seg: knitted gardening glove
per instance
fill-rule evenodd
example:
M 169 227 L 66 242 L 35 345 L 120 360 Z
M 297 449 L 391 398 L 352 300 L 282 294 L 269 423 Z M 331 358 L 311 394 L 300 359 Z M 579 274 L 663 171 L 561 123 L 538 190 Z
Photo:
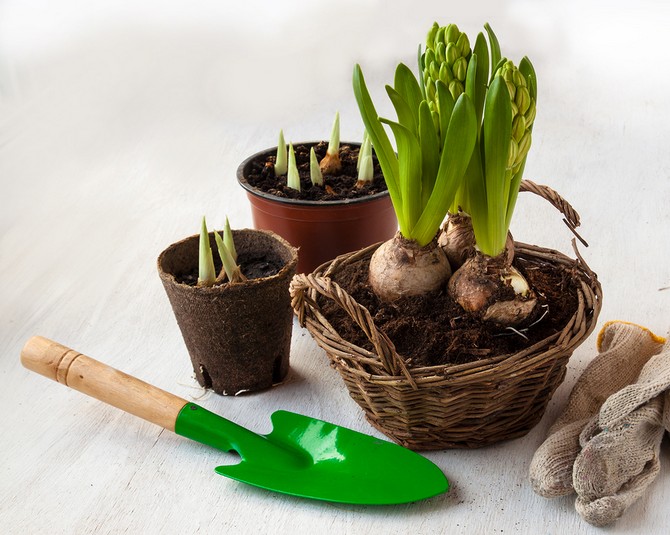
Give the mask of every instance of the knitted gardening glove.
M 545 441 L 536 452 L 531 462 L 529 473 L 532 487 L 535 492 L 545 497 L 555 497 L 573 493 L 573 468 L 574 462 L 581 449 L 579 437 L 583 429 L 598 413 L 604 401 L 613 394 L 634 382 L 649 359 L 662 350 L 664 340 L 648 330 L 636 325 L 622 322 L 608 322 L 599 333 L 597 346 L 599 353 L 588 365 L 583 373 L 578 379 L 570 395 L 564 412 L 552 426 Z
M 653 356 L 643 368 L 637 381 L 609 397 L 604 403 L 599 413 L 580 435 L 581 451 L 574 462 L 573 483 L 577 494 L 576 509 L 585 520 L 596 526 L 604 526 L 611 523 L 621 516 L 625 510 L 641 496 L 660 471 L 659 455 L 661 442 L 670 417 L 670 344 L 668 342 L 659 355 Z

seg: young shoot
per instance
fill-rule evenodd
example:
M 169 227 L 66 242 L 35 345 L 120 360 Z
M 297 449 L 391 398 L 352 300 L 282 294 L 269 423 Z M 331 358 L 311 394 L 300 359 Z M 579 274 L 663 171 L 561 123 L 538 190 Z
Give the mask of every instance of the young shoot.
M 330 140 L 326 154 L 320 163 L 320 168 L 323 174 L 330 175 L 337 175 L 341 170 L 342 165 L 340 159 L 339 153 L 340 149 L 340 123 L 339 112 L 337 112 L 332 126 Z
M 237 255 L 233 241 L 229 223 L 227 217 L 223 239 L 218 232 L 214 231 L 214 236 L 222 263 L 222 269 L 217 278 L 215 270 L 212 251 L 209 239 L 209 233 L 207 229 L 205 217 L 203 215 L 199 243 L 199 272 L 197 286 L 202 287 L 212 287 L 215 283 L 223 281 L 226 276 L 230 282 L 238 282 L 246 280 L 239 267 L 236 263 Z M 228 241 L 229 245 L 224 242 Z
M 209 234 L 207 229 L 205 217 L 203 215 L 201 226 L 199 245 L 199 268 L 197 286 L 202 287 L 208 287 L 213 285 L 216 281 L 216 275 L 214 265 L 212 252 L 209 240 Z
M 360 188 L 371 182 L 374 176 L 374 171 L 372 157 L 372 145 L 369 136 L 365 132 L 359 152 L 357 163 L 358 175 L 358 179 L 356 184 L 356 188 Z
M 218 280 L 222 280 L 227 276 L 229 282 L 240 282 L 246 280 L 246 278 L 242 273 L 240 267 L 237 265 L 234 250 L 234 244 L 232 252 L 225 242 L 225 229 L 223 238 L 218 232 L 214 232 L 215 239 L 219 255 L 222 262 L 222 269 Z
M 310 152 L 310 179 L 312 184 L 315 185 L 323 186 L 324 182 L 322 173 L 316 155 L 315 151 L 313 147 L 311 147 Z
M 274 168 L 275 176 L 281 176 L 287 174 L 287 149 L 286 144 L 284 139 L 283 130 L 280 130 L 279 136 L 276 156 Z
M 223 242 L 230 253 L 232 257 L 235 262 L 237 261 L 237 254 L 233 239 L 232 233 L 228 217 L 226 217 L 224 229 L 223 234 Z
M 301 189 L 300 182 L 300 178 L 296 162 L 295 152 L 292 143 L 289 144 L 288 159 L 287 187 L 300 191 Z

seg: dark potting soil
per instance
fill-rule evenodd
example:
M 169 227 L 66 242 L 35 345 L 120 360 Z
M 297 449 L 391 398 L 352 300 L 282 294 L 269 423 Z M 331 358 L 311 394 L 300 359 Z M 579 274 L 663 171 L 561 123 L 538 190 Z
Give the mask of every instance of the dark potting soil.
M 369 310 L 376 326 L 390 338 L 399 354 L 407 359 L 410 367 L 417 367 L 464 363 L 520 351 L 562 330 L 577 308 L 576 280 L 565 270 L 540 260 L 517 257 L 514 264 L 526 278 L 537 295 L 538 303 L 532 316 L 525 323 L 512 329 L 499 327 L 489 322 L 484 322 L 464 312 L 462 308 L 450 298 L 446 289 L 427 297 L 407 297 L 390 304 L 381 302 L 368 285 L 368 271 L 369 259 L 358 260 L 340 269 L 332 278 L 359 303 Z M 359 327 L 333 301 L 320 298 L 319 303 L 323 313 L 341 337 L 358 346 L 373 350 L 372 346 Z
M 269 194 L 285 198 L 315 201 L 331 201 L 360 198 L 387 190 L 381 170 L 375 155 L 373 155 L 374 176 L 372 181 L 360 188 L 356 187 L 357 180 L 357 161 L 359 149 L 345 144 L 340 144 L 340 159 L 343 167 L 338 175 L 324 175 L 324 186 L 312 185 L 310 178 L 310 145 L 306 144 L 294 145 L 296 161 L 300 177 L 301 187 L 300 192 L 286 185 L 287 175 L 276 177 L 274 171 L 275 155 L 268 157 L 267 161 L 256 160 L 251 163 L 251 169 L 247 177 L 247 181 L 251 186 Z M 328 143 L 321 142 L 313 146 L 319 162 L 326 154 Z
M 241 253 L 238 257 L 237 261 L 243 274 L 249 279 L 254 279 L 268 277 L 275 275 L 281 270 L 283 266 L 270 259 L 265 256 L 251 256 Z M 179 274 L 175 277 L 178 283 L 194 286 L 197 285 L 198 273 L 197 268 L 187 273 Z M 221 263 L 219 259 L 215 257 L 215 270 L 218 275 L 221 269 Z M 228 283 L 226 279 L 223 283 Z

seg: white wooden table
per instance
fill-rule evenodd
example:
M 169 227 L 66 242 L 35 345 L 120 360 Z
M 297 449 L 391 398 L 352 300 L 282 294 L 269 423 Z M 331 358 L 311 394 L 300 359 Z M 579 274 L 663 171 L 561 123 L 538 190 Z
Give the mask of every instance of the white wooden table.
M 455 22 L 472 37 L 489 20 L 510 57 L 531 56 L 539 75 L 538 115 L 526 177 L 552 186 L 572 202 L 583 218 L 582 233 L 592 246 L 581 251 L 602 281 L 605 297 L 598 328 L 607 320 L 622 319 L 639 323 L 664 336 L 670 324 L 670 152 L 670 109 L 666 35 L 670 9 L 665 2 L 514 1 L 453 4 L 437 1 L 243 2 L 100 2 L 6 0 L 0 7 L 0 399 L 3 410 L 0 438 L 0 532 L 11 534 L 65 533 L 600 533 L 578 517 L 571 498 L 546 500 L 533 493 L 526 479 L 529 462 L 577 377 L 595 353 L 595 335 L 574 353 L 566 378 L 540 424 L 524 438 L 475 451 L 442 451 L 426 455 L 443 469 L 453 483 L 449 494 L 419 503 L 385 508 L 323 504 L 265 492 L 218 476 L 212 468 L 232 458 L 172 434 L 26 371 L 18 362 L 20 347 L 34 333 L 50 337 L 259 431 L 269 431 L 269 413 L 283 407 L 376 435 L 309 334 L 295 325 L 291 373 L 286 384 L 261 394 L 236 397 L 203 394 L 192 377 L 189 359 L 156 272 L 155 258 L 166 245 L 196 232 L 203 213 L 216 226 L 228 215 L 234 227 L 251 226 L 250 210 L 234 176 L 238 163 L 252 152 L 274 144 L 280 127 L 291 141 L 327 137 L 335 111 L 341 111 L 343 139 L 360 139 L 362 128 L 351 90 L 352 64 L 360 62 L 381 112 L 391 113 L 383 89 L 399 60 L 414 67 L 416 47 L 433 21 Z M 662 472 L 646 494 L 608 533 L 667 533 L 670 528 L 670 437 L 662 448 Z M 516 239 L 570 252 L 570 236 L 559 215 L 538 198 L 523 193 L 512 229 Z

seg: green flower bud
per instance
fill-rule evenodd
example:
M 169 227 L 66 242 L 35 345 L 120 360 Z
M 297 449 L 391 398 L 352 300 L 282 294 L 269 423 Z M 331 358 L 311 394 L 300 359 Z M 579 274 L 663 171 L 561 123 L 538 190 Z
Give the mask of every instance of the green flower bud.
M 457 100 L 460 95 L 464 92 L 464 88 L 462 83 L 461 82 L 457 80 L 453 80 L 449 85 L 449 90 L 454 100 Z
M 470 53 L 471 49 L 469 39 L 465 33 L 461 33 L 456 43 L 457 46 L 460 52 L 461 56 L 467 57 Z
M 431 49 L 434 47 L 435 37 L 439 29 L 439 26 L 437 22 L 434 22 L 433 25 L 429 31 L 426 38 L 426 45 L 427 49 Z
M 524 115 L 525 116 L 526 124 L 527 128 L 531 126 L 533 123 L 535 119 L 536 113 L 536 108 L 535 101 L 531 99 L 531 101 L 528 109 Z
M 514 166 L 519 152 L 519 148 L 517 142 L 513 139 L 511 139 L 510 142 L 508 155 L 507 168 L 510 169 Z
M 435 85 L 431 79 L 428 84 L 427 82 L 425 87 L 426 91 L 426 97 L 427 95 L 429 101 L 435 100 L 436 96 L 436 90 Z
M 457 59 L 452 68 L 453 73 L 455 78 L 464 83 L 466 77 L 467 71 L 467 65 L 468 67 L 467 61 L 465 57 L 461 57 Z
M 510 94 L 510 98 L 511 98 L 513 102 L 515 100 L 516 88 L 516 87 L 512 82 L 508 81 L 506 83 L 508 90 Z
M 435 61 L 435 53 L 433 49 L 429 48 L 430 49 L 427 49 L 424 55 L 424 68 L 426 67 L 425 66 L 429 65 Z
M 524 135 L 526 130 L 526 123 L 525 119 L 523 115 L 518 114 L 514 118 L 512 125 L 512 136 L 518 143 Z
M 445 62 L 446 58 L 446 45 L 441 42 L 437 44 L 435 52 L 435 57 L 438 62 L 443 63 Z
M 444 27 L 440 27 L 436 33 L 434 42 L 432 48 L 436 48 L 438 44 L 439 43 L 444 42 L 444 37 L 446 28 Z
M 526 131 L 526 132 L 518 143 L 518 151 L 515 162 L 516 165 L 520 164 L 527 155 L 529 151 L 531 144 L 532 140 L 530 131 Z
M 513 70 L 510 69 L 505 66 L 506 67 L 503 67 L 502 75 L 505 81 L 509 83 L 514 84 L 514 74 Z
M 456 43 L 461 33 L 458 28 L 457 25 L 452 23 L 447 26 L 446 31 L 446 38 L 445 43 Z
M 453 77 L 451 72 L 447 66 L 447 65 L 443 63 L 440 68 L 439 75 L 439 79 L 447 85 L 452 81 Z
M 511 102 L 512 114 L 512 118 L 516 117 L 518 114 L 518 108 L 514 101 Z
M 516 93 L 514 100 L 518 108 L 520 114 L 525 114 L 530 106 L 531 99 L 530 94 L 527 88 L 523 86 L 517 86 Z
M 527 87 L 527 84 L 525 78 L 521 72 L 516 68 L 514 70 L 514 77 L 513 81 L 517 87 Z
M 446 61 L 449 67 L 451 68 L 455 62 L 459 57 L 459 51 L 457 46 L 453 43 L 449 43 L 446 48 Z
M 438 62 L 433 62 L 428 66 L 428 71 L 433 80 L 437 80 L 439 77 L 439 71 Z

